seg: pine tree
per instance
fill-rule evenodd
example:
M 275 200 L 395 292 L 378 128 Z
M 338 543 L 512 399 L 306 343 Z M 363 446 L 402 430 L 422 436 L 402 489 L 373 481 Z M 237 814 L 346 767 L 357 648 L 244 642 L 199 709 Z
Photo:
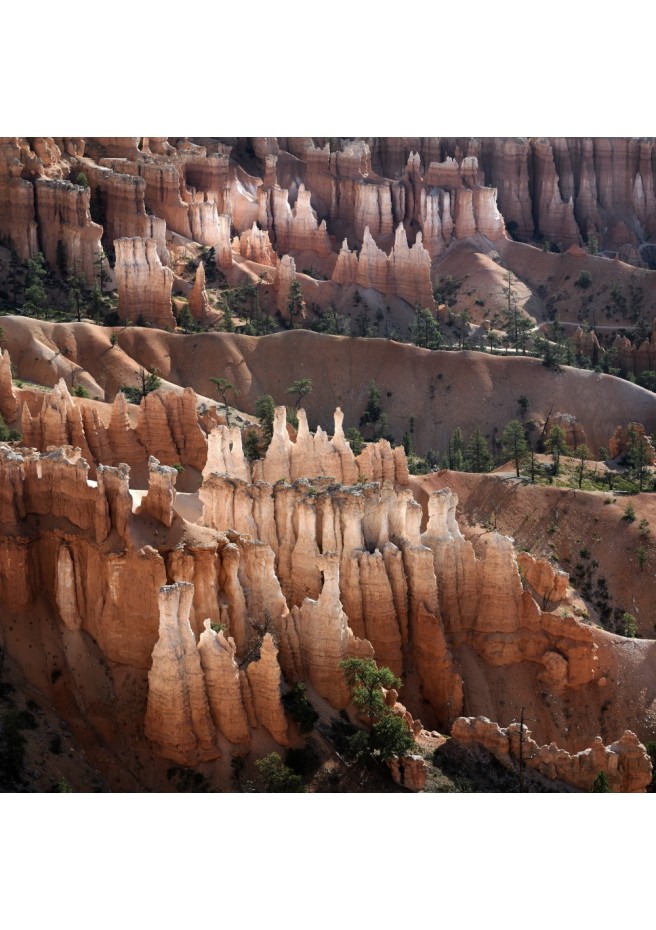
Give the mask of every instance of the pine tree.
M 290 287 L 287 309 L 289 314 L 292 328 L 296 328 L 296 319 L 301 317 L 304 305 L 300 282 L 295 278 Z
M 464 470 L 464 442 L 462 432 L 459 427 L 456 427 L 451 437 L 449 445 L 449 466 L 451 470 L 461 471 Z
M 574 451 L 574 456 L 579 459 L 579 465 L 577 466 L 578 478 L 578 486 L 581 490 L 585 465 L 585 461 L 590 459 L 593 456 L 586 444 L 578 444 Z
M 534 326 L 528 318 L 523 316 L 519 308 L 517 295 L 513 287 L 514 279 L 510 270 L 507 271 L 507 284 L 503 291 L 507 299 L 507 305 L 504 314 L 503 324 L 506 332 L 505 343 L 514 348 L 516 352 L 521 351 L 525 356 L 528 340 L 528 335 Z
M 255 406 L 255 414 L 260 419 L 262 436 L 261 447 L 261 454 L 264 454 L 268 448 L 273 435 L 273 428 L 275 413 L 275 406 L 274 401 L 271 395 L 263 395 L 257 398 Z
M 410 337 L 413 344 L 417 346 L 435 350 L 439 349 L 442 341 L 441 333 L 438 324 L 429 309 L 415 307 L 416 317 L 415 321 L 410 328 Z
M 648 468 L 650 455 L 650 445 L 648 440 L 644 434 L 637 428 L 636 424 L 631 423 L 628 427 L 628 444 L 626 454 L 626 460 L 628 464 L 632 475 L 639 484 L 639 490 L 642 491 L 645 478 L 648 472 Z
M 303 397 L 312 392 L 312 380 L 307 378 L 297 380 L 289 387 L 286 389 L 286 393 L 291 394 L 297 394 L 298 396 L 295 402 L 295 410 L 299 409 Z
M 48 302 L 48 297 L 44 285 L 47 274 L 43 253 L 38 253 L 35 257 L 27 261 L 27 273 L 23 307 L 28 316 L 32 314 L 38 318 L 45 313 Z
M 529 451 L 525 436 L 524 428 L 518 420 L 514 419 L 509 422 L 504 429 L 502 436 L 502 447 L 505 454 L 511 457 L 515 465 L 516 471 L 516 477 L 520 478 L 520 467 L 526 461 Z
M 569 448 L 566 442 L 564 432 L 560 426 L 555 425 L 550 432 L 545 446 L 552 457 L 553 466 L 552 472 L 555 477 L 560 473 L 560 459 L 561 455 L 565 455 L 569 452 Z
M 479 473 L 490 472 L 492 465 L 492 459 L 487 442 L 477 425 L 467 446 L 465 454 L 465 465 L 467 470 L 472 472 Z
M 368 398 L 366 409 L 360 420 L 360 427 L 367 427 L 370 434 L 369 438 L 372 442 L 387 437 L 389 430 L 389 424 L 387 415 L 383 412 L 380 391 L 375 381 L 371 380 L 369 387 Z
M 218 378 L 210 378 L 209 380 L 215 385 L 217 392 L 221 398 L 225 408 L 226 416 L 226 425 L 230 428 L 230 410 L 226 394 L 231 393 L 236 396 L 239 392 L 236 386 L 229 382 L 224 378 L 220 377 Z

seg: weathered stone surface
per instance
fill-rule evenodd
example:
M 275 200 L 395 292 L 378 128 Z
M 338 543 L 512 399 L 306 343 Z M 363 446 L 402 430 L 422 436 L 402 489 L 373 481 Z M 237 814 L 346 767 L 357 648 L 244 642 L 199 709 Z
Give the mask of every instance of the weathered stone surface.
M 203 321 L 206 319 L 209 308 L 208 298 L 205 289 L 205 268 L 203 262 L 200 262 L 197 269 L 193 288 L 189 296 L 189 309 L 193 317 L 198 320 Z
M 151 456 L 148 463 L 149 473 L 148 492 L 144 497 L 138 512 L 149 516 L 165 526 L 171 526 L 174 515 L 175 493 L 175 485 L 178 472 L 173 468 L 161 465 L 157 459 Z
M 425 787 L 428 767 L 426 762 L 421 755 L 409 755 L 401 757 L 393 757 L 386 761 L 395 782 L 401 786 L 411 791 L 422 791 Z
M 90 190 L 68 182 L 41 178 L 35 182 L 36 208 L 42 251 L 51 269 L 60 272 L 57 253 L 59 242 L 65 260 L 66 274 L 78 274 L 84 277 L 88 287 L 92 287 L 97 277 L 95 263 L 101 250 L 102 227 L 92 221 L 89 209 Z
M 370 642 L 356 638 L 348 624 L 348 619 L 342 608 L 339 585 L 339 561 L 335 553 L 326 553 L 319 558 L 318 563 L 324 577 L 321 593 L 316 600 L 306 599 L 299 609 L 295 606 L 283 626 L 282 638 L 287 641 L 287 649 L 295 657 L 297 667 L 318 692 L 335 707 L 344 708 L 350 703 L 351 690 L 340 667 L 340 660 L 351 657 L 368 658 L 374 654 Z
M 183 764 L 191 765 L 217 758 L 220 754 L 214 743 L 215 731 L 211 720 L 199 654 L 189 621 L 189 614 L 193 593 L 193 586 L 182 582 L 161 587 L 159 597 L 160 615 L 159 638 L 153 652 L 152 666 L 148 676 L 148 699 L 145 722 L 145 735 L 164 757 Z
M 19 406 L 12 380 L 11 361 L 10 357 L 7 351 L 0 351 L 0 413 L 5 421 L 11 423 L 18 417 L 19 411 Z
M 421 233 L 413 246 L 409 248 L 404 226 L 398 225 L 393 246 L 389 256 L 377 246 L 367 226 L 364 232 L 362 247 L 358 257 L 350 253 L 346 244 L 342 245 L 331 279 L 339 284 L 355 284 L 363 288 L 372 288 L 386 294 L 393 294 L 414 305 L 436 309 L 430 277 L 430 253 L 423 247 Z
M 258 723 L 267 729 L 276 742 L 284 746 L 289 744 L 287 725 L 281 698 L 281 672 L 277 657 L 278 653 L 271 634 L 267 633 L 262 642 L 260 659 L 247 666 L 246 673 L 252 693 L 254 708 Z
M 154 239 L 130 238 L 115 240 L 116 260 L 115 272 L 119 298 L 119 312 L 124 318 L 133 322 L 140 317 L 150 325 L 172 330 L 176 327 L 172 312 L 171 295 L 174 274 L 167 267 L 163 266 L 157 251 L 157 244 Z
M 538 746 L 532 738 L 529 730 L 525 725 L 522 740 L 522 755 L 525 765 L 536 770 L 549 779 L 559 779 L 582 791 L 590 791 L 596 777 L 602 772 L 606 775 L 612 790 L 616 792 L 643 792 L 651 780 L 652 766 L 648 753 L 633 732 L 627 730 L 618 741 L 606 747 L 599 736 L 595 739 L 591 747 L 575 754 L 560 749 L 553 743 L 548 746 Z M 512 724 L 507 728 L 502 728 L 484 717 L 472 718 L 460 717 L 455 721 L 451 732 L 452 738 L 464 745 L 479 745 L 491 752 L 505 767 L 512 768 L 519 758 L 520 744 L 520 724 Z
M 232 743 L 246 746 L 250 746 L 250 730 L 243 702 L 234 639 L 225 637 L 222 631 L 217 633 L 212 630 L 210 621 L 205 619 L 204 630 L 199 638 L 198 649 L 207 691 L 210 712 L 216 728 Z

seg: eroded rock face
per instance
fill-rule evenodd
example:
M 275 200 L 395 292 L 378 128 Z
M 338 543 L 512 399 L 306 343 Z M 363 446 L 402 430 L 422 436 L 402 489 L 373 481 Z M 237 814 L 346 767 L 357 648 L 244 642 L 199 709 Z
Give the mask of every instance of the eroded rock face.
M 388 766 L 395 782 L 401 786 L 411 791 L 420 791 L 424 789 L 426 785 L 426 780 L 428 765 L 421 755 L 409 755 L 402 757 L 393 757 L 386 762 Z
M 257 721 L 267 729 L 276 742 L 284 746 L 289 744 L 287 724 L 282 705 L 281 694 L 281 686 L 282 678 L 275 645 L 271 634 L 267 633 L 262 641 L 260 658 L 247 667 L 246 673 L 251 692 L 254 709 Z
M 589 748 L 574 754 L 558 748 L 555 743 L 545 746 L 538 746 L 532 738 L 529 729 L 524 725 L 521 750 L 524 764 L 552 780 L 558 779 L 582 791 L 590 791 L 597 775 L 602 772 L 606 775 L 612 790 L 616 792 L 644 792 L 651 780 L 652 766 L 649 755 L 634 733 L 627 730 L 620 739 L 607 747 L 598 736 Z M 507 728 L 502 728 L 484 717 L 472 718 L 459 717 L 452 727 L 452 738 L 464 745 L 479 745 L 491 752 L 505 767 L 512 768 L 518 762 L 520 750 L 520 724 L 512 724 Z
M 397 229 L 393 247 L 389 256 L 377 246 L 367 226 L 364 231 L 362 247 L 358 256 L 353 255 L 348 249 L 346 242 L 342 245 L 332 277 L 333 281 L 342 284 L 355 284 L 363 288 L 371 288 L 385 293 L 397 295 L 411 304 L 436 309 L 430 277 L 430 253 L 423 247 L 421 233 L 413 246 L 409 248 L 404 228 L 401 224 Z
M 141 316 L 143 321 L 157 327 L 173 330 L 176 326 L 172 311 L 171 294 L 174 274 L 167 267 L 163 266 L 157 250 L 157 244 L 155 239 L 129 238 L 115 240 L 116 260 L 115 272 L 119 298 L 119 313 L 128 320 L 135 321 Z
M 230 742 L 248 747 L 250 743 L 250 729 L 243 702 L 234 639 L 225 637 L 222 631 L 216 632 L 212 630 L 210 620 L 205 620 L 203 632 L 200 637 L 198 648 L 207 690 L 210 712 L 216 727 Z
M 35 182 L 36 208 L 43 253 L 51 269 L 59 271 L 58 252 L 63 253 L 66 274 L 78 274 L 84 277 L 88 287 L 92 287 L 97 277 L 95 263 L 101 250 L 102 227 L 92 221 L 89 209 L 89 190 L 69 182 L 40 178 Z
M 281 643 L 283 661 L 293 678 L 308 680 L 318 692 L 336 707 L 345 708 L 351 701 L 351 689 L 339 664 L 345 658 L 371 658 L 374 651 L 369 642 L 357 638 L 350 628 L 340 600 L 339 573 L 339 562 L 336 553 L 327 553 L 319 559 L 319 567 L 323 574 L 323 586 L 317 599 L 306 598 L 300 608 L 295 606 L 284 622 Z
M 639 423 L 630 423 L 625 427 L 618 426 L 614 434 L 609 441 L 609 453 L 612 458 L 616 458 L 623 455 L 627 452 L 633 436 L 637 442 L 641 443 L 644 450 L 645 460 L 645 464 L 653 465 L 656 460 L 656 452 L 649 437 L 645 435 L 645 429 L 643 425 Z
M 189 620 L 193 586 L 182 582 L 160 588 L 159 601 L 160 612 L 159 639 L 153 651 L 153 662 L 148 678 L 148 699 L 145 722 L 145 734 L 157 747 L 160 754 L 174 761 L 190 765 L 217 758 L 220 754 L 214 743 L 215 733 L 209 710 L 200 658 Z
M 93 478 L 100 463 L 115 466 L 124 463 L 146 476 L 149 455 L 158 458 L 162 464 L 190 466 L 201 472 L 207 459 L 207 439 L 198 422 L 196 393 L 188 387 L 181 394 L 160 389 L 147 395 L 142 401 L 136 426 L 131 425 L 125 394 L 118 392 L 115 397 L 108 427 L 101 421 L 96 408 L 85 403 L 83 399 L 72 397 L 65 382 L 61 379 L 52 391 L 43 395 L 40 409 L 32 415 L 27 404 L 23 402 L 20 425 L 23 444 L 43 452 L 52 446 L 68 445 L 79 448 L 82 456 L 89 465 L 89 477 Z M 2 376 L 8 364 L 0 358 L 0 393 L 4 382 L 5 390 L 0 395 L 0 410 L 11 411 L 17 402 L 15 392 L 9 393 L 9 381 Z

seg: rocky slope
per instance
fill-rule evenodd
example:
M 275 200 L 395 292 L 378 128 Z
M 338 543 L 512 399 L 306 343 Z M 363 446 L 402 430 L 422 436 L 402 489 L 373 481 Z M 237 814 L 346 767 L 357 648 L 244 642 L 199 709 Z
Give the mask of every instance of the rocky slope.
M 503 426 L 520 417 L 532 439 L 561 424 L 570 443 L 622 452 L 629 422 L 656 432 L 654 393 L 600 369 L 636 375 L 653 370 L 656 303 L 654 141 L 626 139 L 37 138 L 0 139 L 0 300 L 5 311 L 0 339 L 0 416 L 19 440 L 0 443 L 0 663 L 66 725 L 110 789 L 159 789 L 190 781 L 226 791 L 255 776 L 255 761 L 273 750 L 306 751 L 309 744 L 289 708 L 297 685 L 304 686 L 320 716 L 312 740 L 347 780 L 340 727 L 362 726 L 341 661 L 373 658 L 404 681 L 385 694 L 386 708 L 407 723 L 417 751 L 389 763 L 396 784 L 417 791 L 431 784 L 425 762 L 452 733 L 455 755 L 481 752 L 513 771 L 519 748 L 535 779 L 588 791 L 601 771 L 617 791 L 643 791 L 652 768 L 643 744 L 656 738 L 650 545 L 644 529 L 653 508 L 646 494 L 635 500 L 641 523 L 633 528 L 601 493 L 526 487 L 508 476 L 410 475 L 405 448 L 449 450 L 456 426 L 468 438 L 479 425 L 499 460 Z M 567 341 L 586 371 L 491 350 L 508 336 L 515 307 L 534 336 Z M 259 397 L 290 403 L 289 387 L 305 378 L 314 384 L 291 427 L 285 407 L 277 407 L 267 448 L 255 411 Z M 348 429 L 360 426 L 373 385 L 379 387 L 387 437 L 352 451 Z M 634 611 L 641 640 L 602 630 L 601 587 L 618 611 Z M 421 320 L 450 348 L 475 344 L 486 351 L 445 352 L 411 345 Z M 136 406 L 120 390 L 142 386 L 149 371 L 162 382 Z M 216 403 L 222 377 L 239 411 Z M 0 748 L 15 722 L 2 713 Z M 517 731 L 523 714 L 531 732 Z
M 524 554 L 518 557 L 509 538 L 492 532 L 474 545 L 464 537 L 455 517 L 457 497 L 449 490 L 430 492 L 424 532 L 421 506 L 413 499 L 404 454 L 384 441 L 366 447 L 357 459 L 344 441 L 339 410 L 332 435 L 310 433 L 302 415 L 296 440 L 289 439 L 281 407 L 267 455 L 251 469 L 242 454 L 240 430 L 219 425 L 210 431 L 200 493 L 176 498 L 177 471 L 149 458 L 146 492 L 131 491 L 128 465 L 97 465 L 94 482 L 79 451 L 65 445 L 46 454 L 0 446 L 3 567 L 0 578 L 3 650 L 44 696 L 93 728 L 92 754 L 110 746 L 125 763 L 137 751 L 190 767 L 249 752 L 268 740 L 285 747 L 291 739 L 281 695 L 296 682 L 306 682 L 314 694 L 337 710 L 350 706 L 350 690 L 339 664 L 343 657 L 375 657 L 407 682 L 401 696 L 412 717 L 447 730 L 465 708 L 493 708 L 503 722 L 526 687 L 534 693 L 535 736 L 544 742 L 556 739 L 565 755 L 591 746 L 606 710 L 608 678 L 618 705 L 637 700 L 633 688 L 607 668 L 609 636 L 571 616 L 566 576 Z M 638 702 L 630 721 L 640 739 L 653 738 L 650 704 Z M 622 789 L 639 790 L 650 768 L 646 761 L 634 781 L 616 782 Z M 192 495 L 202 505 L 195 523 L 186 522 Z M 584 708 L 575 728 L 562 727 L 562 719 Z M 634 758 L 645 753 L 631 736 Z M 560 779 L 569 771 L 564 762 L 555 768 Z M 506 711 L 498 688 L 505 681 Z M 65 393 L 63 406 L 78 406 Z M 134 749 L 140 733 L 149 741 Z M 641 661 L 650 662 L 645 641 Z

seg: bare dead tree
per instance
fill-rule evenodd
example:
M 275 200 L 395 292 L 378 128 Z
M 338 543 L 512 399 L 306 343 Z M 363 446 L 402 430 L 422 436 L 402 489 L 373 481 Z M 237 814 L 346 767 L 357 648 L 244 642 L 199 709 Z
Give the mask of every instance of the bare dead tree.
M 259 660 L 263 641 L 266 635 L 270 634 L 277 645 L 280 636 L 275 626 L 275 622 L 268 608 L 264 608 L 262 619 L 247 617 L 248 630 L 246 646 L 246 650 L 243 658 L 239 664 L 239 668 L 243 668 L 252 662 Z

